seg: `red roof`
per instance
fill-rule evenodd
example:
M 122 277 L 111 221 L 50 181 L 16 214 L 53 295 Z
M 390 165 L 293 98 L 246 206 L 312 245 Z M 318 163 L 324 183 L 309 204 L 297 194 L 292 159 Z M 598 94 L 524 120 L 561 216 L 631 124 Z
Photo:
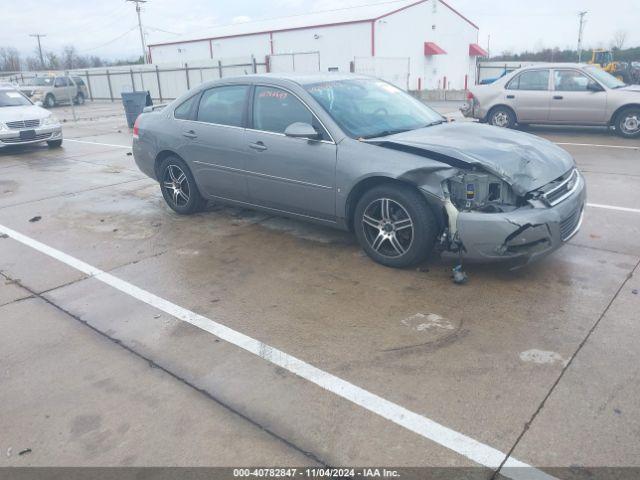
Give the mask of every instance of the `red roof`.
M 424 55 L 427 56 L 444 54 L 448 53 L 446 51 L 433 42 L 425 42 L 424 45 Z
M 488 56 L 488 52 L 486 51 L 481 47 L 477 44 L 470 44 L 469 47 L 469 56 L 475 56 L 486 57 Z

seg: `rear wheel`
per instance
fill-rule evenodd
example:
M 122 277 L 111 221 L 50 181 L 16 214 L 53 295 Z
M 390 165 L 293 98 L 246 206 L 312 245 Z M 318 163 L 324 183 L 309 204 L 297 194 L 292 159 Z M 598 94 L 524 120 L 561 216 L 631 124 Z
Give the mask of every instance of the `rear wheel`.
M 200 194 L 196 185 L 195 180 L 190 170 L 184 161 L 178 157 L 171 156 L 164 159 L 159 170 L 159 177 L 162 194 L 168 206 L 176 212 L 185 215 L 195 213 L 203 209 L 206 205 L 206 201 Z
M 44 106 L 47 108 L 51 108 L 55 107 L 56 103 L 56 102 L 55 98 L 53 94 L 47 94 L 44 101 Z
M 74 100 L 74 103 L 78 105 L 83 105 L 85 102 L 85 98 L 83 93 L 82 92 L 78 92 L 78 93 Z
M 514 111 L 507 107 L 494 107 L 490 112 L 488 116 L 488 121 L 491 125 L 503 128 L 514 128 L 516 121 L 516 117 Z
M 640 136 L 640 107 L 633 107 L 624 110 L 618 114 L 614 123 L 617 135 L 627 138 L 635 138 Z
M 386 266 L 401 268 L 419 264 L 426 260 L 433 248 L 437 233 L 437 223 L 433 213 L 423 197 L 416 191 L 404 186 L 389 184 L 376 187 L 365 193 L 356 205 L 354 220 L 354 229 L 359 242 L 366 253 L 375 261 Z

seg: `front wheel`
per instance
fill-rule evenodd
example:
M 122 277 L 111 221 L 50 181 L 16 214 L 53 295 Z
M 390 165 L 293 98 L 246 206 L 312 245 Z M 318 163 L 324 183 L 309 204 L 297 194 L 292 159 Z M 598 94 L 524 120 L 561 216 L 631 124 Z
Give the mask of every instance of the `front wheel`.
M 51 94 L 47 94 L 45 98 L 44 105 L 47 108 L 51 108 L 55 107 L 56 103 L 55 97 Z
M 186 215 L 198 212 L 206 206 L 206 201 L 200 194 L 196 185 L 195 180 L 189 168 L 183 160 L 175 156 L 170 156 L 163 160 L 159 170 L 160 174 L 159 176 L 161 191 L 164 198 L 169 207 L 179 214 Z
M 615 124 L 616 133 L 621 136 L 627 138 L 635 138 L 640 136 L 640 108 L 635 107 L 626 109 L 619 114 L 616 119 Z
M 497 107 L 492 109 L 488 116 L 488 121 L 491 125 L 503 128 L 514 128 L 516 122 L 516 118 L 514 112 L 510 108 L 504 107 Z
M 437 234 L 437 223 L 433 213 L 423 197 L 416 191 L 407 186 L 389 184 L 376 187 L 364 194 L 356 206 L 354 220 L 354 229 L 359 242 L 366 253 L 375 261 L 383 265 L 398 268 L 408 267 L 424 262 L 428 257 L 433 248 Z

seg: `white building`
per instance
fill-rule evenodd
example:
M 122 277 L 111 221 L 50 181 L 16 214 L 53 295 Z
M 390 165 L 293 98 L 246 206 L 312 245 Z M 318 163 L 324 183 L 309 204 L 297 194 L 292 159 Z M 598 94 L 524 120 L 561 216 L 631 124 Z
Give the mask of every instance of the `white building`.
M 401 0 L 378 4 L 212 28 L 206 37 L 148 45 L 151 62 L 158 64 L 254 56 L 259 62 L 266 62 L 270 71 L 352 71 L 380 76 L 410 90 L 431 89 L 462 89 L 475 83 L 477 57 L 487 55 L 478 44 L 478 27 L 442 0 Z

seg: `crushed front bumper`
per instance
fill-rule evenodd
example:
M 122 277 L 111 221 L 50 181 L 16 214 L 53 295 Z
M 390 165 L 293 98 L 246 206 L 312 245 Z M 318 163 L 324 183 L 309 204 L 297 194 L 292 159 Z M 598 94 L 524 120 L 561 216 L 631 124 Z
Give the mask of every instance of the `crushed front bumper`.
M 555 206 L 547 208 L 525 207 L 506 213 L 460 212 L 457 219 L 457 226 L 459 238 L 464 247 L 464 258 L 477 261 L 497 261 L 512 260 L 517 264 L 524 264 L 547 255 L 559 248 L 577 233 L 581 225 L 586 199 L 586 185 L 584 179 L 580 174 L 577 186 L 573 193 Z

